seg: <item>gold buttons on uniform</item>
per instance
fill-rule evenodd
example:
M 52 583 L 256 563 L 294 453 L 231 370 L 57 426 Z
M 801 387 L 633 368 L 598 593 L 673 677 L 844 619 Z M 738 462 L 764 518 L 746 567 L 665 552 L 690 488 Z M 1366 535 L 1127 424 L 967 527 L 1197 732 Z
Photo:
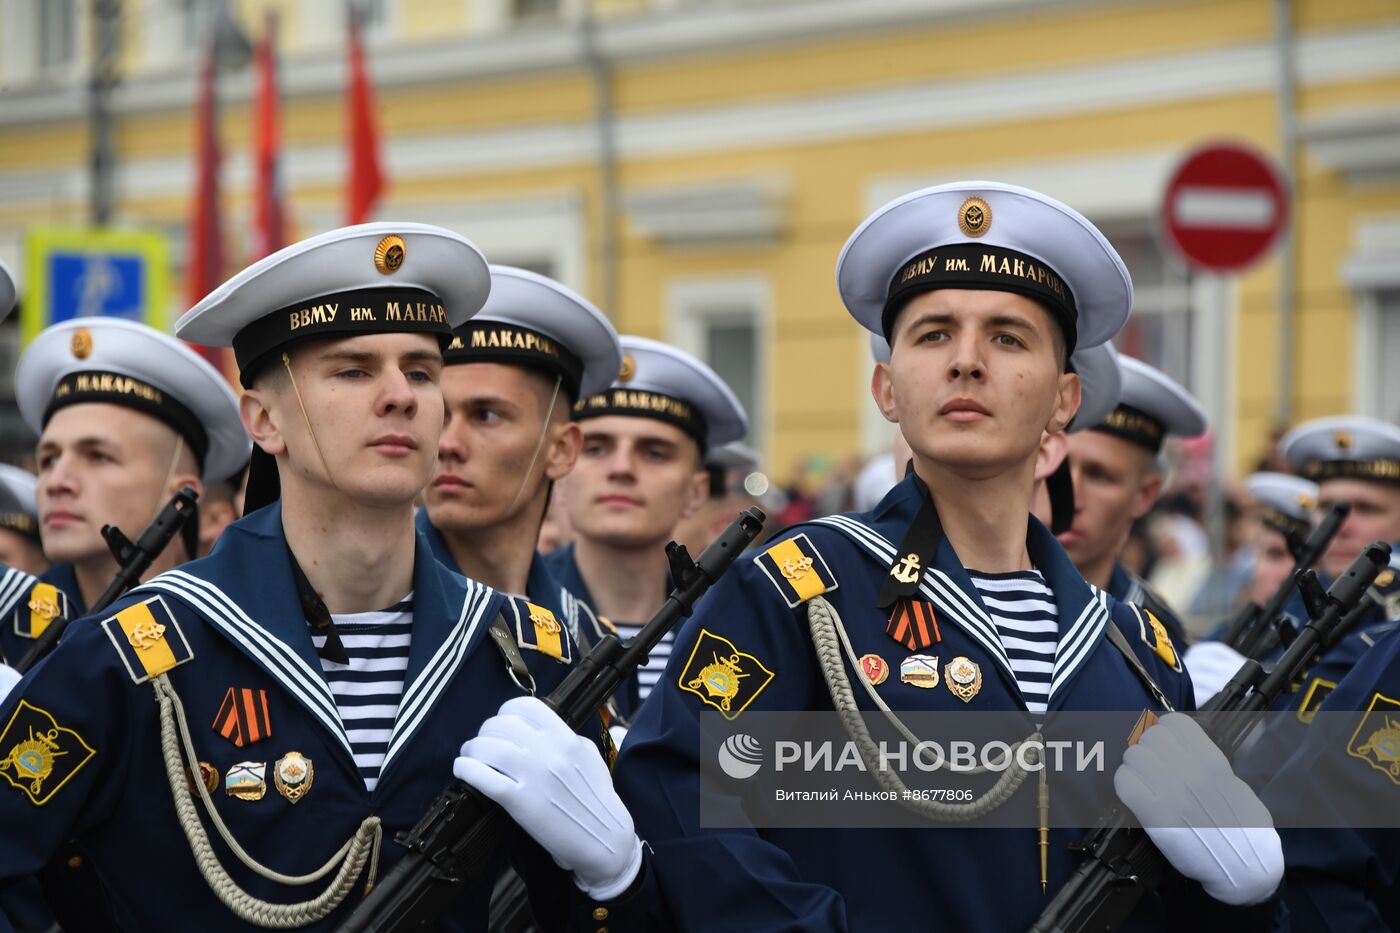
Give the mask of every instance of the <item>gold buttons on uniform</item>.
M 609 915 L 608 909 L 604 907 L 596 907 L 592 913 L 592 918 L 596 921 L 603 921 L 607 919 Z

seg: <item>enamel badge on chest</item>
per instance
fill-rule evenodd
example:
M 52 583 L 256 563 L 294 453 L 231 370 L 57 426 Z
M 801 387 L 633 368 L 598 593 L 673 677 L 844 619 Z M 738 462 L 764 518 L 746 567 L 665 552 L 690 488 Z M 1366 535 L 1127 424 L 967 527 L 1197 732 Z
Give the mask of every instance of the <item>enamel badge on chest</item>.
M 876 654 L 871 653 L 862 656 L 859 660 L 861 669 L 867 680 L 873 686 L 877 686 L 885 682 L 889 675 L 889 666 L 885 660 Z
M 291 751 L 275 762 L 273 771 L 274 783 L 278 793 L 295 805 L 310 789 L 314 779 L 314 764 L 297 751 Z
M 965 702 L 970 702 L 980 691 L 982 684 L 982 677 L 979 666 L 966 657 L 958 656 L 951 661 L 944 667 L 944 681 L 950 691 Z

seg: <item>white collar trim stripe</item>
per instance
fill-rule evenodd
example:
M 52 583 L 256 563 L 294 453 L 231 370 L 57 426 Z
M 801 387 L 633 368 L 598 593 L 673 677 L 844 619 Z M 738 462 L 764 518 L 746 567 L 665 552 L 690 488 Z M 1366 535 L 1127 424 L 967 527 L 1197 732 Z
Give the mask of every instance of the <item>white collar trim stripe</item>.
M 31 575 L 16 568 L 8 568 L 3 577 L 0 577 L 0 622 L 6 619 L 25 594 L 39 580 Z
M 420 725 L 465 658 L 473 637 L 492 602 L 495 590 L 468 579 L 467 594 L 457 621 L 431 659 L 411 684 L 407 685 L 400 703 L 389 745 L 380 768 L 381 777 L 387 772 L 389 764 Z
M 179 570 L 170 570 L 156 577 L 131 592 L 150 590 L 167 592 L 202 611 L 209 622 L 223 631 L 251 657 L 265 666 L 280 683 L 302 701 L 353 757 L 353 753 L 332 695 L 321 673 L 312 669 L 294 650 L 250 619 L 238 604 L 213 584 Z

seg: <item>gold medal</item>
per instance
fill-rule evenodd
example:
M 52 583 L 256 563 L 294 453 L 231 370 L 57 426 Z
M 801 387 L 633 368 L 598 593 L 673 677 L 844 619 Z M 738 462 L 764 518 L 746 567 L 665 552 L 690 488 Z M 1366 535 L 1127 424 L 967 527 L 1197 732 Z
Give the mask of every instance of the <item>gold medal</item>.
M 197 764 L 198 782 L 202 782 L 210 794 L 216 792 L 219 781 L 219 772 L 211 763 L 200 761 Z M 190 791 L 194 795 L 198 795 L 198 786 L 194 771 L 186 768 L 186 775 Z
M 979 666 L 966 657 L 958 656 L 944 667 L 944 681 L 950 691 L 965 702 L 970 702 L 980 691 L 982 684 L 982 677 Z
M 862 656 L 859 660 L 860 667 L 868 682 L 873 686 L 877 686 L 885 682 L 889 675 L 889 665 L 878 655 L 871 653 Z
M 278 793 L 295 805 L 309 791 L 314 780 L 314 766 L 312 761 L 295 751 L 291 751 L 275 762 L 273 772 L 274 783 Z

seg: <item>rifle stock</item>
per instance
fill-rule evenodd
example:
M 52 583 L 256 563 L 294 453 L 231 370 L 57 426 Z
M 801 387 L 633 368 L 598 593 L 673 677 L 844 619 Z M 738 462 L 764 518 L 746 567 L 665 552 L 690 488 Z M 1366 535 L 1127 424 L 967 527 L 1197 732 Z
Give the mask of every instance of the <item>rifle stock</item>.
M 414 827 L 395 840 L 409 850 L 338 929 L 340 933 L 392 933 L 423 928 L 452 904 L 464 884 L 483 869 L 514 824 L 499 806 L 467 784 L 454 780 L 436 799 Z M 573 730 L 585 724 L 642 662 L 666 633 L 691 612 L 695 604 L 757 536 L 766 518 L 760 510 L 747 509 L 693 562 L 684 547 L 673 542 L 666 547 L 675 587 L 648 624 L 626 646 L 613 634 L 602 639 L 545 700 Z

